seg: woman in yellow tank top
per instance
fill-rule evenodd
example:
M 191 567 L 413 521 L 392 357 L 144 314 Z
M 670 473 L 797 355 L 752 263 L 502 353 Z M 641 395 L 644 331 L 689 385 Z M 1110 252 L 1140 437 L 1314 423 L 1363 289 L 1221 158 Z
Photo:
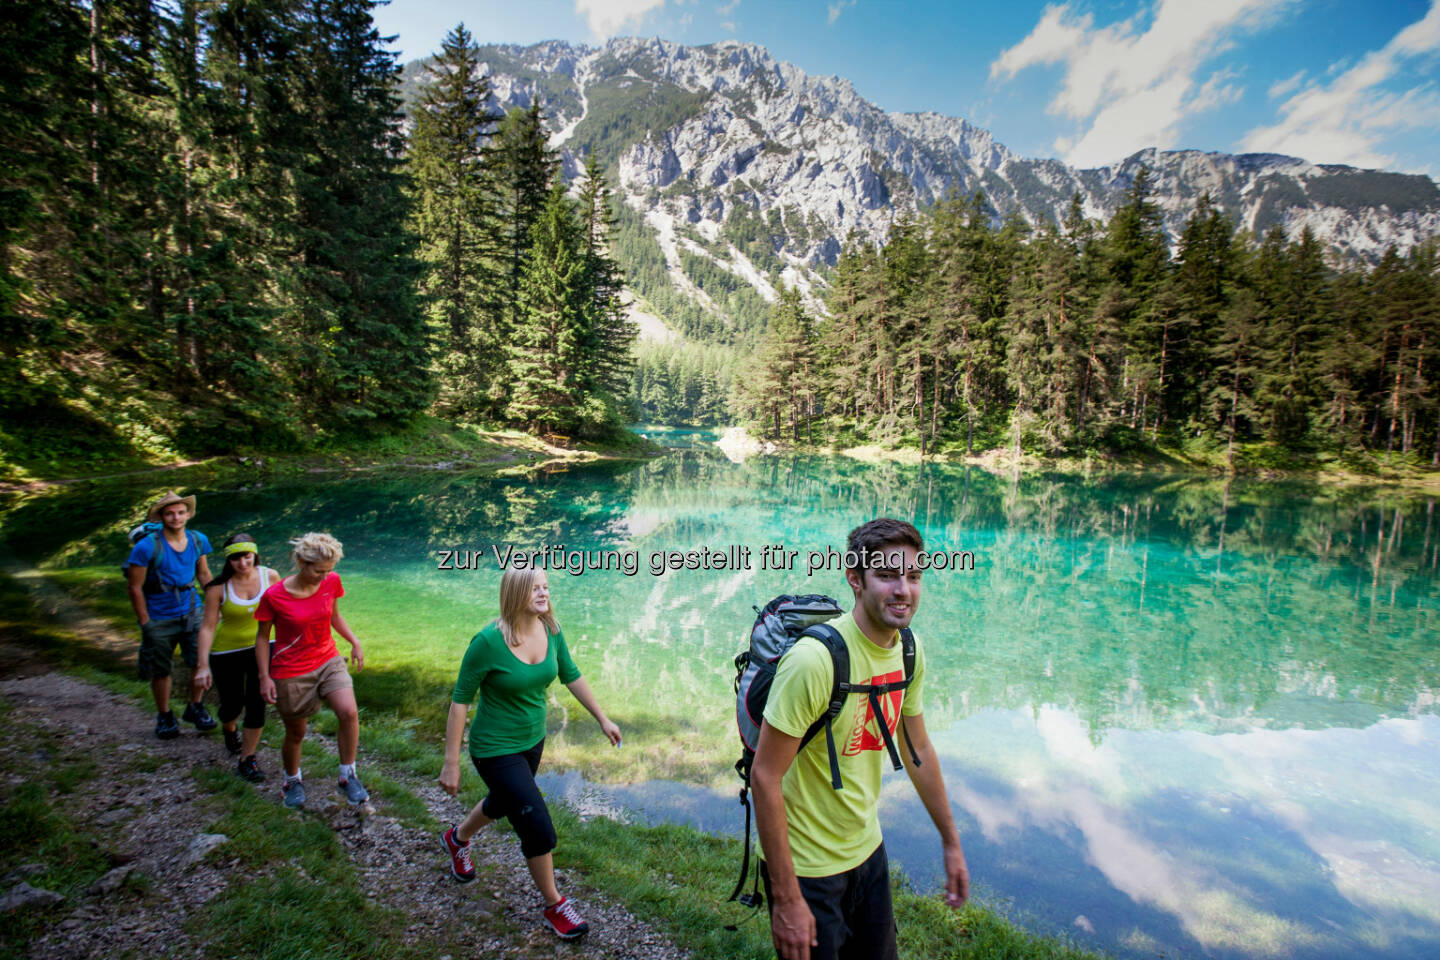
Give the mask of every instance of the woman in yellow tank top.
M 236 774 L 255 783 L 265 779 L 255 757 L 265 720 L 265 703 L 260 694 L 255 652 L 257 623 L 253 615 L 266 589 L 280 577 L 275 570 L 262 566 L 254 538 L 244 533 L 232 536 L 224 543 L 225 563 L 219 575 L 204 587 L 204 620 L 198 638 L 198 665 L 192 681 L 206 688 L 214 684 L 220 699 L 218 714 L 230 755 L 240 754 Z M 236 731 L 236 721 L 244 711 L 243 736 Z

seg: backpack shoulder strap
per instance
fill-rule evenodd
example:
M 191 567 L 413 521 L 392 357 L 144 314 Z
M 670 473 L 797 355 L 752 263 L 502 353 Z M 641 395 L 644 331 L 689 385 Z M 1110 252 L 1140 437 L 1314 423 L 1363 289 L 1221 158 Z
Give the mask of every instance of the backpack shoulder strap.
M 908 626 L 900 629 L 900 638 L 902 646 L 902 656 L 904 675 L 904 683 L 907 690 L 914 677 L 916 662 L 916 643 L 913 633 Z M 907 749 L 915 767 L 921 766 L 921 762 L 910 740 L 903 711 L 903 693 L 902 696 L 902 711 L 898 719 L 898 723 Z
M 904 677 L 907 686 L 914 676 L 916 661 L 916 645 L 913 633 L 909 627 L 903 627 L 899 630 L 902 647 L 902 653 Z
M 840 790 L 842 786 L 832 726 L 833 719 L 839 715 L 850 692 L 850 661 L 848 648 L 843 638 L 835 628 L 826 622 L 808 627 L 802 634 L 820 640 L 830 654 L 833 670 L 831 694 L 824 713 L 812 723 L 800 741 L 801 750 L 823 729 L 825 733 L 832 787 Z

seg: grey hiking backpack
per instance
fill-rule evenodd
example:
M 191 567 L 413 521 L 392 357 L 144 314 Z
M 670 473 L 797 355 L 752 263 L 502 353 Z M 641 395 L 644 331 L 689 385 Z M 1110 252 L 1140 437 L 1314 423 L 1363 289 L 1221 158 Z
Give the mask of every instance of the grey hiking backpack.
M 900 630 L 904 671 L 903 680 L 877 685 L 851 684 L 849 650 L 837 629 L 827 623 L 844 613 L 835 599 L 824 595 L 780 595 L 757 611 L 748 648 L 735 657 L 736 720 L 743 753 L 734 766 L 743 783 L 738 796 L 745 809 L 744 855 L 739 880 L 729 899 L 752 907 L 759 906 L 758 879 L 755 892 L 741 896 L 749 866 L 751 836 L 750 777 L 768 695 L 781 659 L 805 635 L 820 640 L 829 652 L 834 670 L 831 693 L 825 712 L 812 723 L 800 741 L 801 750 L 823 730 L 825 734 L 833 789 L 842 787 L 832 725 L 851 693 L 868 696 L 894 769 L 899 770 L 903 765 L 884 717 L 880 696 L 907 688 L 913 680 L 916 654 L 913 634 L 907 627 Z M 901 716 L 899 724 L 914 765 L 920 764 L 911 744 Z

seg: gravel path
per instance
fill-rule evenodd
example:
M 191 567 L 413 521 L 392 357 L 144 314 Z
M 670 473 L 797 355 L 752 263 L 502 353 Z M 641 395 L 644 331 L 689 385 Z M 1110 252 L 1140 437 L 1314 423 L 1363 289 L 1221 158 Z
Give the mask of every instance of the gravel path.
M 33 958 L 97 958 L 132 952 L 143 956 L 204 957 L 207 946 L 186 932 L 185 925 L 199 905 L 224 894 L 240 862 L 219 852 L 206 856 L 205 830 L 216 816 L 191 773 L 195 767 L 233 768 L 217 734 L 197 735 L 186 726 L 179 740 L 155 741 L 150 713 L 96 686 L 60 673 L 25 670 L 0 683 L 0 696 L 11 709 L 0 735 L 0 768 L 12 787 L 26 779 L 26 771 L 60 753 L 84 753 L 100 765 L 100 775 L 63 799 L 71 820 L 106 832 L 112 870 L 89 890 L 62 903 L 26 951 Z M 271 780 L 256 787 L 276 803 L 276 816 L 315 816 L 327 822 L 349 853 L 366 896 L 409 917 L 408 935 L 416 942 L 435 944 L 438 957 L 587 957 L 626 960 L 668 960 L 688 956 L 623 907 L 586 886 L 582 877 L 559 874 L 562 890 L 572 896 L 593 929 L 581 942 L 561 942 L 541 924 L 541 903 L 512 834 L 485 830 L 472 841 L 478 880 L 464 885 L 452 880 L 438 836 L 386 815 L 384 808 L 351 810 L 325 789 L 315 790 L 304 814 L 291 814 L 280 807 L 277 787 L 278 751 L 263 745 L 258 759 Z M 459 803 L 431 784 L 405 783 L 444 825 L 463 813 Z M 24 868 L 0 880 L 0 895 L 17 887 L 25 878 Z M 316 783 L 329 787 L 330 771 L 317 772 Z M 129 874 L 150 878 L 141 890 Z M 36 748 L 40 741 L 60 746 Z

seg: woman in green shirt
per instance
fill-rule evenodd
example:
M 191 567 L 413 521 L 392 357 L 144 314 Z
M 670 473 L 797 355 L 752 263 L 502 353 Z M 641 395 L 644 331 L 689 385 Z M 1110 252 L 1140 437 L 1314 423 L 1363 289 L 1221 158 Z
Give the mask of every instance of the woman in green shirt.
M 501 576 L 500 617 L 476 634 L 466 651 L 452 696 L 447 726 L 446 753 L 439 784 L 454 797 L 460 787 L 460 748 L 469 706 L 479 693 L 481 699 L 470 731 L 469 750 L 472 762 L 490 792 L 460 823 L 445 831 L 441 838 L 451 858 L 451 875 L 463 883 L 475 879 L 468 846 L 470 838 L 486 824 L 506 816 L 520 838 L 522 854 L 546 905 L 543 916 L 557 935 L 570 940 L 589 931 L 575 908 L 556 888 L 552 856 L 557 839 L 545 802 L 534 780 L 544 747 L 547 687 L 558 677 L 598 722 L 606 736 L 617 748 L 621 743 L 620 729 L 607 718 L 572 660 L 550 604 L 548 579 L 544 571 L 510 569 Z

